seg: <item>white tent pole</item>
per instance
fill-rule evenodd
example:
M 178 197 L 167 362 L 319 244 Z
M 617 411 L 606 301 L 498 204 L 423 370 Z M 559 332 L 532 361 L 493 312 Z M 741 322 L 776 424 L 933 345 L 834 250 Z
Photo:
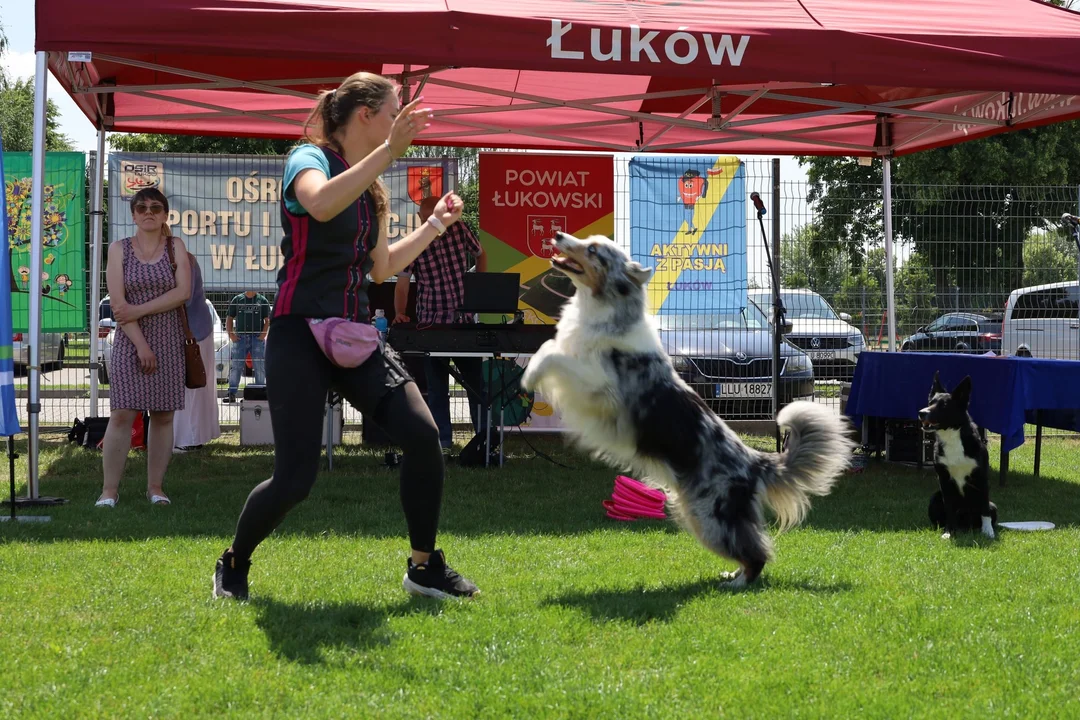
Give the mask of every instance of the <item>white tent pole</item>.
M 47 52 L 38 51 L 36 57 L 34 115 L 33 121 L 31 245 L 30 254 L 29 315 L 28 319 L 29 341 L 28 379 L 29 383 L 28 419 L 29 423 L 29 457 L 28 498 L 38 499 L 39 459 L 40 372 L 41 309 L 43 225 L 43 193 L 44 187 L 48 58 Z
M 883 163 L 884 228 L 885 236 L 885 261 L 888 327 L 888 347 L 890 352 L 896 352 L 896 327 L 895 304 L 893 232 L 892 211 L 891 160 L 890 156 L 883 156 Z
M 90 281 L 90 312 L 89 321 L 90 343 L 90 417 L 99 417 L 99 408 L 98 365 L 100 357 L 100 340 L 98 331 L 101 278 L 101 270 L 103 247 L 103 196 L 104 162 L 106 132 L 103 127 L 98 130 L 96 162 L 94 172 L 92 191 L 92 243 Z

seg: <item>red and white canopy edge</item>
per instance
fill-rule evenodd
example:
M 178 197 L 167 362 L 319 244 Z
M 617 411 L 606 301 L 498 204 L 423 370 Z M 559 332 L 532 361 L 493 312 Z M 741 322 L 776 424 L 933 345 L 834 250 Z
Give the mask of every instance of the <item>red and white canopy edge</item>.
M 41 198 L 46 65 L 99 130 L 98 157 L 102 158 L 106 131 L 296 138 L 319 90 L 332 87 L 361 68 L 395 77 L 409 97 L 421 93 L 437 115 L 422 144 L 561 150 L 880 156 L 885 160 L 886 251 L 892 257 L 890 157 L 1080 116 L 1080 15 L 1036 0 L 585 0 L 415 0 L 405 5 L 398 0 L 157 0 L 152 7 L 136 8 L 123 0 L 36 0 L 38 66 L 35 114 L 34 193 Z M 30 491 L 36 494 L 40 296 L 31 288 Z M 35 202 L 31 282 L 40 280 L 41 205 Z M 886 262 L 890 348 L 895 337 L 891 260 Z M 94 223 L 93 273 L 100 273 L 101 222 Z M 92 207 L 100 212 L 103 167 L 99 164 Z

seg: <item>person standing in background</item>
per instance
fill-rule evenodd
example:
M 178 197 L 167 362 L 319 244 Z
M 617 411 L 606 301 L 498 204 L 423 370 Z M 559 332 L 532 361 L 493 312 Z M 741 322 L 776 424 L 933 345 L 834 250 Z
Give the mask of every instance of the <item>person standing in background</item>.
M 173 412 L 183 409 L 185 392 L 184 334 L 178 309 L 187 303 L 191 292 L 189 253 L 181 239 L 172 237 L 165 222 L 169 210 L 168 199 L 154 187 L 138 191 L 129 203 L 137 232 L 131 237 L 111 243 L 108 250 L 107 285 L 111 299 L 111 307 L 118 326 L 113 346 L 110 393 L 110 418 L 103 441 L 103 488 L 95 506 L 115 508 L 131 442 L 131 427 L 144 410 L 151 412 L 147 456 L 147 498 L 154 506 L 171 504 L 162 486 L 173 449 Z
M 253 290 L 249 290 L 234 297 L 229 303 L 226 322 L 226 329 L 232 343 L 228 395 L 224 402 L 235 404 L 242 370 L 246 362 L 246 357 L 250 352 L 256 385 L 265 385 L 265 371 L 264 367 L 265 341 L 270 322 L 270 304 L 264 296 Z
M 185 305 L 191 332 L 199 345 L 201 358 L 204 364 L 207 381 L 203 388 L 185 388 L 184 408 L 174 413 L 173 427 L 174 437 L 174 452 L 182 452 L 202 446 L 221 435 L 217 398 L 215 363 L 214 321 L 215 317 L 205 297 L 201 269 L 195 257 L 189 254 L 192 282 L 191 297 Z
M 455 323 L 464 298 L 464 276 L 474 265 L 477 272 L 486 272 L 487 259 L 481 243 L 463 222 L 458 222 L 447 229 L 445 234 L 430 244 L 405 270 L 398 274 L 395 289 L 395 323 L 409 321 L 406 311 L 410 280 L 415 275 L 417 284 L 416 317 L 418 327 Z M 427 403 L 439 429 L 441 448 L 452 448 L 452 428 L 449 392 L 450 361 L 455 364 L 465 383 L 470 415 L 475 432 L 481 432 L 486 424 L 478 412 L 479 394 L 483 389 L 482 358 L 461 356 L 457 357 L 424 357 L 427 392 Z M 427 197 L 420 203 L 418 213 L 421 226 L 431 216 L 439 198 Z M 470 315 L 465 321 L 474 321 Z

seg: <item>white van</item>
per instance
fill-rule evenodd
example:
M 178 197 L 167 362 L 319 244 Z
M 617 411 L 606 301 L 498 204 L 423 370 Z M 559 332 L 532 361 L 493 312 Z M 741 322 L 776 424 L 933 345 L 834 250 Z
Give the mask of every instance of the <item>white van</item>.
M 1010 295 L 1006 305 L 1002 330 L 1001 350 L 1003 355 L 1016 355 L 1020 346 L 1026 346 L 1032 356 L 1038 358 L 1080 360 L 1080 288 L 1076 281 L 1042 285 L 1014 290 Z

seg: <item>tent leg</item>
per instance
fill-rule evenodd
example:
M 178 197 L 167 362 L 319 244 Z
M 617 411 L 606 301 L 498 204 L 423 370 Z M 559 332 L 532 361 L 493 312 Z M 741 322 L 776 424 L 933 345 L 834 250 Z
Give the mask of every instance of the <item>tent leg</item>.
M 90 380 L 90 403 L 89 416 L 99 417 L 99 387 L 98 383 L 101 340 L 98 335 L 98 308 L 100 303 L 101 273 L 103 246 L 103 192 L 105 139 L 106 133 L 103 127 L 98 129 L 97 148 L 92 190 L 92 239 L 90 285 L 90 313 L 89 324 L 90 356 L 89 360 Z
M 774 288 L 774 298 L 779 297 L 780 261 L 780 209 L 781 203 L 780 158 L 772 158 L 772 206 L 774 210 L 772 221 L 772 275 L 771 282 Z M 781 319 L 778 313 L 779 305 L 774 302 L 772 352 L 772 418 L 776 420 L 780 407 L 780 377 Z M 775 430 L 776 452 L 782 451 L 782 441 L 780 429 L 777 424 Z
M 43 235 L 43 209 L 48 63 L 48 52 L 38 51 L 36 57 L 34 116 L 33 122 L 31 246 L 30 259 L 29 315 L 28 319 L 29 341 L 28 377 L 29 399 L 27 408 L 29 424 L 28 497 L 35 500 L 38 496 L 39 462 L 40 371 L 42 259 Z
M 887 156 L 883 158 L 883 191 L 884 203 L 883 212 L 884 218 L 886 281 L 888 328 L 888 346 L 890 352 L 896 352 L 896 326 L 895 303 L 893 231 L 892 209 L 891 158 Z

